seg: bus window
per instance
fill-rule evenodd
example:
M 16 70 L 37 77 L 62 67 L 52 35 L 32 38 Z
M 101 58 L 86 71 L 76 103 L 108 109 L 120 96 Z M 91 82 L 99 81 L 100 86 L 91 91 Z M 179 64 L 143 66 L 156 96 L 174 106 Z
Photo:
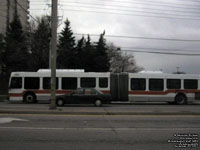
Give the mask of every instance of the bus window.
M 22 87 L 22 78 L 20 77 L 12 77 L 10 87 L 12 89 L 21 89 Z
M 194 79 L 185 79 L 184 82 L 184 89 L 197 89 L 198 85 L 198 81 Z
M 139 78 L 135 78 L 133 79 L 132 77 L 131 82 L 131 90 L 145 90 L 146 88 L 146 80 L 144 79 Z
M 43 89 L 50 89 L 51 85 L 51 84 L 50 81 L 51 83 L 51 78 L 49 77 L 44 77 L 43 80 Z M 56 78 L 56 89 L 58 89 L 58 78 Z
M 40 81 L 39 77 L 25 77 L 25 83 L 24 88 L 27 89 L 39 89 L 39 81 Z
M 99 87 L 102 88 L 107 88 L 108 86 L 108 78 L 99 78 Z
M 92 88 L 96 87 L 96 78 L 91 78 L 87 77 L 85 78 L 81 78 L 81 87 L 86 88 Z
M 181 80 L 179 79 L 167 79 L 167 88 L 170 89 L 180 89 L 181 87 Z
M 72 78 L 68 77 L 70 78 L 64 77 L 66 78 L 62 78 L 62 89 L 77 89 L 77 78 Z
M 163 91 L 164 87 L 163 79 L 149 79 L 149 90 L 152 91 Z

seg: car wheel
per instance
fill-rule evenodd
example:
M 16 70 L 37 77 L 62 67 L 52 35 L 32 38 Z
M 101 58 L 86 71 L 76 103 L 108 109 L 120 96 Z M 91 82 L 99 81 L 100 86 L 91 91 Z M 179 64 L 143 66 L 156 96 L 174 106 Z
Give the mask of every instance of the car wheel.
M 102 106 L 102 101 L 100 100 L 96 100 L 95 102 L 95 106 L 99 107 Z
M 57 106 L 64 106 L 64 100 L 62 99 L 57 99 L 56 103 L 57 101 Z
M 175 103 L 179 105 L 186 104 L 187 104 L 187 99 L 185 95 L 179 94 L 181 95 L 177 95 L 175 99 Z
M 31 93 L 26 93 L 24 96 L 24 100 L 25 102 L 31 104 L 29 103 L 33 103 L 36 102 L 36 98 L 35 94 Z

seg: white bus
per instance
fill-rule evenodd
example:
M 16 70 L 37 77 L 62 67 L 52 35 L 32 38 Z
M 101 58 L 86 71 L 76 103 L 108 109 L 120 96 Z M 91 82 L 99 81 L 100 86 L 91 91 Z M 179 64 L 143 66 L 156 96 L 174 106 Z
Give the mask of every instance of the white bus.
M 12 101 L 24 101 L 28 103 L 32 103 L 37 101 L 38 100 L 40 101 L 45 100 L 49 100 L 50 96 L 50 70 L 49 70 L 42 69 L 37 72 L 12 72 L 11 75 L 9 83 L 9 100 Z M 61 94 L 65 94 L 70 92 L 75 89 L 82 87 L 93 88 L 98 89 L 103 92 L 109 94 L 110 92 L 110 73 L 87 73 L 82 70 L 57 70 L 56 77 L 56 93 L 57 95 Z
M 56 94 L 63 94 L 68 93 L 77 88 L 85 87 L 88 88 L 95 88 L 107 94 L 111 94 L 112 101 L 142 102 L 166 102 L 178 104 L 186 104 L 192 102 L 200 102 L 200 75 L 178 74 L 150 73 L 103 73 L 91 72 L 75 71 L 57 70 L 56 77 L 57 84 L 56 85 Z M 9 101 L 24 101 L 28 103 L 32 103 L 38 100 L 49 100 L 50 96 L 50 71 L 46 70 L 40 70 L 37 72 L 12 72 L 9 83 Z
M 137 101 L 158 102 L 169 102 L 179 104 L 186 104 L 190 102 L 199 101 L 200 101 L 200 77 L 199 75 L 179 74 L 174 74 L 152 73 L 140 73 L 138 74 L 129 74 L 129 80 L 128 78 L 129 86 L 128 92 L 129 97 L 129 101 Z

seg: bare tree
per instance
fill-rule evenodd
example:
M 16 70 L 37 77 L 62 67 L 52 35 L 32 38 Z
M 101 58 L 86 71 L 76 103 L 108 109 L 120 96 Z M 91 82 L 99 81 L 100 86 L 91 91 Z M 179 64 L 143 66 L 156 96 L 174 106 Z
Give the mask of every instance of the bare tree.
M 130 72 L 135 73 L 140 71 L 144 69 L 143 68 L 137 65 L 134 57 L 132 54 L 124 53 L 122 51 L 119 47 L 116 47 L 113 43 L 109 43 L 111 44 L 108 44 L 108 55 L 110 62 L 110 71 L 113 72 L 117 73 L 122 72 Z

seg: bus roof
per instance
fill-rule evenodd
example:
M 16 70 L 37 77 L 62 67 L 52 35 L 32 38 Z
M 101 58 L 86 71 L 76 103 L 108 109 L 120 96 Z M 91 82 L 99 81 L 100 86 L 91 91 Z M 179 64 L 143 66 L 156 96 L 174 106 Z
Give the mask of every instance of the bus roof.
M 158 73 L 129 73 L 129 76 L 133 78 L 133 77 L 142 78 L 169 78 L 173 79 L 171 78 L 178 79 L 187 79 L 185 78 L 192 79 L 200 79 L 200 75 L 198 74 L 174 74 Z
M 56 69 L 56 72 L 62 72 L 64 73 L 67 72 L 65 73 L 70 72 L 85 72 L 85 70 L 83 69 Z M 36 72 L 49 72 L 50 74 L 51 70 L 52 69 L 40 69 Z
M 78 76 L 83 77 L 109 77 L 110 75 L 110 73 L 106 72 L 108 73 L 104 73 L 88 72 L 65 72 L 60 71 L 56 72 L 56 77 L 80 77 Z M 44 71 L 40 72 L 13 72 L 11 73 L 11 77 L 50 77 L 51 75 L 52 74 L 48 71 Z

